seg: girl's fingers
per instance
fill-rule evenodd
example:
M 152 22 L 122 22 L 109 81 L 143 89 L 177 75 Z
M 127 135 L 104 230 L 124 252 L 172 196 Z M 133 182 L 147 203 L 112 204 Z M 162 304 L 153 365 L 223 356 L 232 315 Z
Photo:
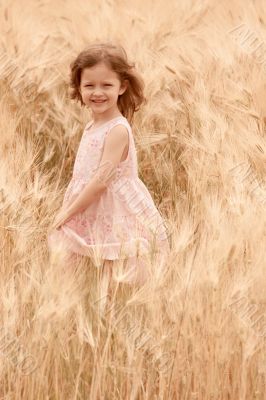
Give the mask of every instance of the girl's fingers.
M 68 217 L 67 214 L 63 213 L 60 215 L 59 213 L 58 215 L 55 219 L 53 223 L 52 222 L 51 230 L 58 229 L 65 223 L 69 221 L 71 218 L 72 217 Z
M 61 225 L 58 223 L 53 223 L 50 228 L 50 230 L 54 230 L 59 228 Z

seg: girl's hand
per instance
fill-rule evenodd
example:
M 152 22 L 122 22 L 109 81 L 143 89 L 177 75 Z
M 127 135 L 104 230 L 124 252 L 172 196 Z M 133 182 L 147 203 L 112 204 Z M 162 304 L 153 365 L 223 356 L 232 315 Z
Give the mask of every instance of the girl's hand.
M 55 219 L 51 227 L 51 230 L 60 228 L 63 224 L 69 221 L 72 217 L 72 215 L 70 215 L 67 209 L 64 209 L 60 210 Z

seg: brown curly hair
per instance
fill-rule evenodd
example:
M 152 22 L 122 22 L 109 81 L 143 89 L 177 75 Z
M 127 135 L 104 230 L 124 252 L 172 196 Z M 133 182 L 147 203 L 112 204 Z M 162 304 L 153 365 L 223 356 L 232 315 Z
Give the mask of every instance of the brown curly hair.
M 70 99 L 76 99 L 83 107 L 84 105 L 79 89 L 80 87 L 81 73 L 84 68 L 91 67 L 100 62 L 106 63 L 113 71 L 117 73 L 121 83 L 125 80 L 128 80 L 128 85 L 126 91 L 118 97 L 118 108 L 123 115 L 131 121 L 135 111 L 138 111 L 142 103 L 146 103 L 146 99 L 143 93 L 144 89 L 144 81 L 135 68 L 135 63 L 129 63 L 125 49 L 121 45 L 108 42 L 96 43 L 92 44 L 79 53 L 75 60 L 71 62 L 70 66 L 71 70 L 70 77 L 70 88 L 71 86 Z

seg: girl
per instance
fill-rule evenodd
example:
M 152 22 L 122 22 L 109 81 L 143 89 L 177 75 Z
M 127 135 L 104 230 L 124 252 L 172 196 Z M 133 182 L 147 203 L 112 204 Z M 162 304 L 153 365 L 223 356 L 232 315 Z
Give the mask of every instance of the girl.
M 89 256 L 97 267 L 102 267 L 103 273 L 102 278 L 103 294 L 108 288 L 111 277 L 115 280 L 130 283 L 144 283 L 148 276 L 148 258 L 155 254 L 164 255 L 170 251 L 166 228 L 149 192 L 138 176 L 138 168 L 135 144 L 130 123 L 134 113 L 145 100 L 143 93 L 143 81 L 134 68 L 134 64 L 129 64 L 124 48 L 108 43 L 94 44 L 81 52 L 71 64 L 71 97 L 90 109 L 92 113 L 92 120 L 85 126 L 76 157 L 73 169 L 73 175 L 65 193 L 62 209 L 56 217 L 48 236 L 48 242 L 51 252 L 59 243 L 63 244 L 71 263 L 77 254 Z

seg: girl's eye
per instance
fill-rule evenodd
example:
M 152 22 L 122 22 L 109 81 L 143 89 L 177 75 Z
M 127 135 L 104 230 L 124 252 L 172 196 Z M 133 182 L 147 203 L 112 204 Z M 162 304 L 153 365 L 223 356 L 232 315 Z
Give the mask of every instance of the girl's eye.
M 88 84 L 86 85 L 84 86 L 86 87 L 91 87 L 94 85 Z M 112 86 L 112 84 L 104 84 L 104 86 Z

